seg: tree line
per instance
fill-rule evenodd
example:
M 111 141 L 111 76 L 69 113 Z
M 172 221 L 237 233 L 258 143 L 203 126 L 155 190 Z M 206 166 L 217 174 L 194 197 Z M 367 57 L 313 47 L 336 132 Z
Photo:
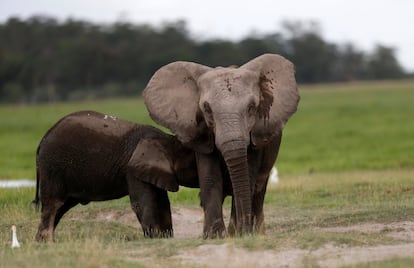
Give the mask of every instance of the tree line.
M 371 52 L 365 52 L 350 43 L 337 44 L 324 40 L 316 23 L 284 22 L 281 31 L 267 34 L 252 34 L 238 41 L 219 39 L 198 40 L 189 32 L 185 21 L 166 23 L 157 27 L 145 24 L 134 24 L 127 22 L 117 22 L 105 25 L 96 24 L 81 20 L 69 19 L 62 22 L 52 17 L 34 16 L 27 19 L 11 18 L 0 24 L 0 101 L 31 103 L 133 95 L 138 96 L 154 72 L 160 67 L 168 63 L 179 60 L 192 61 L 212 66 L 240 65 L 263 53 L 278 53 L 290 59 L 296 66 L 296 77 L 299 83 L 312 83 L 361 80 L 398 79 L 407 75 L 396 58 L 394 48 L 378 44 Z

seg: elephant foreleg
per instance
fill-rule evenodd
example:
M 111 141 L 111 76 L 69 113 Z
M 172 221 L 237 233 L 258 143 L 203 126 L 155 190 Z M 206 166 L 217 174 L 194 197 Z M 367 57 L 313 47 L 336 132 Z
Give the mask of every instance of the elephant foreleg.
M 226 233 L 223 217 L 222 207 L 224 199 L 223 188 L 223 178 L 221 172 L 221 168 L 217 152 L 208 155 L 197 153 L 197 166 L 199 177 L 200 193 L 201 205 L 204 211 L 204 220 L 203 237 L 204 239 L 211 238 L 223 238 Z
M 143 229 L 144 236 L 150 238 L 164 238 L 173 236 L 172 219 L 169 199 L 166 191 L 151 184 L 134 179 L 128 178 L 128 187 L 130 198 L 131 206 L 137 217 Z
M 263 209 L 264 199 L 266 191 L 267 182 L 268 178 L 264 178 L 263 188 L 259 191 L 255 192 L 253 199 L 252 209 L 253 211 L 253 220 L 254 228 L 256 233 L 263 234 L 265 233 L 264 218 L 264 214 Z
M 249 151 L 249 171 L 251 178 L 252 182 L 255 184 L 252 202 L 253 222 L 255 231 L 260 234 L 265 234 L 264 217 L 263 206 L 270 172 L 277 158 L 281 140 L 281 132 L 279 136 L 278 134 L 265 148 L 257 150 L 251 149 Z
M 228 228 L 228 232 L 229 236 L 235 236 L 236 234 L 237 219 L 236 218 L 236 210 L 234 200 L 234 198 L 232 198 L 231 214 L 230 217 Z

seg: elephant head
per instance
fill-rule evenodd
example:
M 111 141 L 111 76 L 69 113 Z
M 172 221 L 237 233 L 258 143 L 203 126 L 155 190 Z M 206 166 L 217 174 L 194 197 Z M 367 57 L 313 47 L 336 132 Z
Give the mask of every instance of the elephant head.
M 143 93 L 147 108 L 154 121 L 170 129 L 182 143 L 200 153 L 211 153 L 215 146 L 221 153 L 227 165 L 232 183 L 236 209 L 237 229 L 242 233 L 251 231 L 252 225 L 252 196 L 252 190 L 248 172 L 247 149 L 249 145 L 258 148 L 263 147 L 282 131 L 284 125 L 292 114 L 296 111 L 299 98 L 294 73 L 294 67 L 292 63 L 281 56 L 273 54 L 264 54 L 239 67 L 221 67 L 213 68 L 190 62 L 175 62 L 160 68 L 152 77 Z

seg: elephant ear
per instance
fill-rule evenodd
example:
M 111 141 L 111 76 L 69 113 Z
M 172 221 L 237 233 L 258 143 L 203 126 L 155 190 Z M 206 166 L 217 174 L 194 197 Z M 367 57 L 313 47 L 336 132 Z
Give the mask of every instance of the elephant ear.
M 296 82 L 294 74 L 295 72 L 293 64 L 282 56 L 274 54 L 265 54 L 252 60 L 240 67 L 259 73 L 259 85 L 262 96 L 261 96 L 255 125 L 252 129 L 251 134 L 251 138 L 253 145 L 260 147 L 271 141 L 275 136 L 280 134 L 285 124 L 293 113 L 297 110 L 299 100 L 299 96 Z
M 211 135 L 208 131 L 199 107 L 199 103 L 200 93 L 197 84 L 197 78 L 212 68 L 191 62 L 183 62 L 181 61 L 168 64 L 162 67 L 153 75 L 143 93 L 146 106 L 152 119 L 159 124 L 166 127 L 172 131 L 183 144 L 190 147 L 194 150 L 207 153 L 212 151 L 214 146 L 214 141 Z
M 131 179 L 138 180 L 149 183 L 159 188 L 169 191 L 175 192 L 179 190 L 178 180 L 174 171 L 172 157 L 171 153 L 162 141 L 158 139 L 144 139 L 139 142 L 128 163 L 127 168 L 128 177 Z

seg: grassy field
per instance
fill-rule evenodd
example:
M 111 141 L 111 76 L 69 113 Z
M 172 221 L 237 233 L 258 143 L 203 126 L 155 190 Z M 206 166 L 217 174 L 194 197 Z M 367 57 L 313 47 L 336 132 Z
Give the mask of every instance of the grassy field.
M 382 83 L 376 82 L 345 85 L 326 85 L 301 88 L 301 100 L 298 111 L 288 123 L 285 129 L 278 165 L 281 172 L 285 174 L 300 174 L 310 172 L 329 172 L 359 170 L 409 168 L 414 166 L 414 142 L 412 138 L 414 131 L 413 117 L 414 113 L 414 82 Z M 34 178 L 34 162 L 36 148 L 43 134 L 61 117 L 71 112 L 79 110 L 94 110 L 145 124 L 154 124 L 150 118 L 141 99 L 121 99 L 105 101 L 68 103 L 36 106 L 0 106 L 0 151 L 2 155 L 0 159 L 0 178 Z
M 62 103 L 34 106 L 0 106 L 0 118 L 1 122 L 0 129 L 0 149 L 2 156 L 0 159 L 0 178 L 34 178 L 35 174 L 34 164 L 36 148 L 46 131 L 63 116 L 72 112 L 82 110 L 94 110 L 133 121 L 145 124 L 154 124 L 148 115 L 142 99 L 123 99 L 103 101 L 97 101 L 70 103 Z
M 128 198 L 76 207 L 64 218 L 57 231 L 57 244 L 38 244 L 33 241 L 40 215 L 29 205 L 34 196 L 34 188 L 12 190 L 0 189 L 0 267 L 72 267 L 76 265 L 84 267 L 151 267 L 156 266 L 183 267 L 182 259 L 176 257 L 185 252 L 189 252 L 199 258 L 204 255 L 216 256 L 211 251 L 199 252 L 205 245 L 219 248 L 224 245 L 229 246 L 236 251 L 242 249 L 246 256 L 259 256 L 254 264 L 258 264 L 265 259 L 259 252 L 272 256 L 279 256 L 280 261 L 294 257 L 282 254 L 297 254 L 298 266 L 329 266 L 329 250 L 335 249 L 332 259 L 340 260 L 341 249 L 349 249 L 345 256 L 354 250 L 374 252 L 386 247 L 386 252 L 406 246 L 414 248 L 414 224 L 410 227 L 414 217 L 414 91 L 414 81 L 319 85 L 301 88 L 301 100 L 299 110 L 286 126 L 278 163 L 280 183 L 267 191 L 265 208 L 267 235 L 210 241 L 200 240 L 201 229 L 196 229 L 193 237 L 161 240 L 146 240 L 132 222 L 119 220 L 131 214 Z M 34 159 L 37 145 L 44 133 L 63 115 L 76 110 L 95 110 L 138 122 L 152 124 L 141 99 L 121 99 L 107 101 L 71 103 L 36 106 L 0 106 L 0 178 L 34 178 Z M 363 261 L 356 263 L 343 262 L 339 264 L 361 267 L 413 267 L 414 258 L 398 255 L 379 260 L 368 254 Z M 186 208 L 198 212 L 198 194 L 197 190 L 184 189 L 170 195 L 173 208 Z M 19 238 L 23 244 L 22 248 L 15 250 L 10 249 L 10 227 L 13 223 L 17 225 Z M 102 215 L 115 214 L 117 219 L 102 220 Z M 210 264 L 193 262 L 190 266 L 207 266 Z M 407 252 L 406 247 L 397 252 Z M 228 201 L 224 210 L 228 213 Z

